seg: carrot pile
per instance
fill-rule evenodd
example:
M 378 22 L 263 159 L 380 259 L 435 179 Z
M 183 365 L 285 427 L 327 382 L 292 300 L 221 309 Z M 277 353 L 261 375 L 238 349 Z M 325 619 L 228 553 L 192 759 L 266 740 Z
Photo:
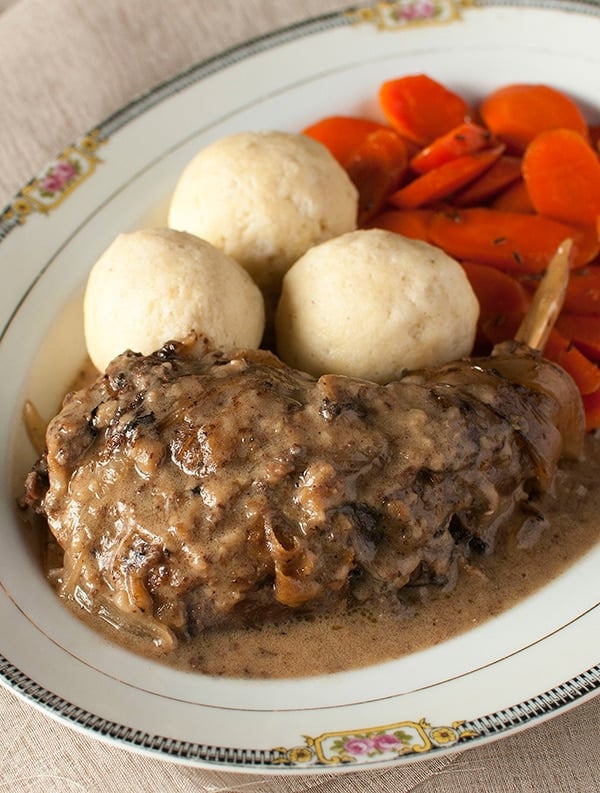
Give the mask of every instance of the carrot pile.
M 564 307 L 544 350 L 545 356 L 563 366 L 573 377 L 582 395 L 589 430 L 600 427 L 600 126 L 589 126 L 577 103 L 564 92 L 543 84 L 511 84 L 497 89 L 474 105 L 423 73 L 390 80 L 381 85 L 378 98 L 385 123 L 357 117 L 333 116 L 323 118 L 303 131 L 325 145 L 347 171 L 359 192 L 359 226 L 383 228 L 436 245 L 461 262 L 481 305 L 476 352 L 484 354 L 496 343 L 512 337 L 527 309 L 535 287 L 561 241 L 572 238 L 571 275 Z

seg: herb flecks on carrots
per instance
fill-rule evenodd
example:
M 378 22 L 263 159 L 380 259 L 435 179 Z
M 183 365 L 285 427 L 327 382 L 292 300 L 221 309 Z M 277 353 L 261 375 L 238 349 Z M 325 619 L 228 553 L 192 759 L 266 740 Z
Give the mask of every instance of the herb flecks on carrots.
M 598 318 L 594 316 L 571 313 L 565 311 L 559 316 L 556 327 L 558 331 L 565 337 L 571 340 L 587 357 L 596 362 L 600 362 L 600 322 Z
M 437 138 L 429 145 L 419 150 L 410 160 L 410 166 L 415 173 L 422 174 L 440 166 L 460 156 L 470 154 L 488 147 L 494 143 L 492 134 L 484 126 L 467 121 L 460 124 L 449 132 Z
M 458 260 L 468 259 L 522 275 L 543 272 L 558 247 L 565 239 L 570 238 L 574 240 L 571 267 L 583 266 L 598 253 L 597 239 L 587 227 L 578 227 L 556 221 L 542 216 L 500 211 L 483 207 L 474 208 L 440 211 L 435 213 L 429 226 L 429 240 Z
M 318 121 L 304 131 L 324 143 L 347 170 L 360 192 L 359 226 L 382 228 L 436 245 L 461 262 L 481 305 L 477 344 L 484 350 L 514 335 L 539 280 L 558 246 L 567 238 L 573 239 L 570 263 L 572 269 L 563 311 L 543 353 L 564 367 L 580 386 L 589 430 L 600 427 L 600 126 L 589 126 L 578 104 L 563 92 L 548 85 L 520 83 L 501 86 L 475 104 L 424 73 L 387 80 L 377 94 L 383 120 L 334 116 Z
M 441 199 L 445 199 L 474 180 L 492 166 L 498 159 L 504 150 L 502 146 L 459 156 L 422 174 L 388 197 L 389 202 L 400 209 L 414 209 L 431 205 Z

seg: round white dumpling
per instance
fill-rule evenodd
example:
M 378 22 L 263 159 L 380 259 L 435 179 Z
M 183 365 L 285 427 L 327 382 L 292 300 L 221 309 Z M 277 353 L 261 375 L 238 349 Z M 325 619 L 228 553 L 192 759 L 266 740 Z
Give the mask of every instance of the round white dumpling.
M 199 152 L 183 171 L 171 199 L 168 222 L 170 227 L 191 232 L 209 241 L 237 260 L 266 292 L 278 290 L 282 275 L 309 247 L 356 228 L 358 198 L 356 189 L 346 173 L 324 145 L 306 136 L 290 133 L 265 131 L 233 134 L 217 141 Z
M 265 320 L 264 301 L 259 289 L 244 269 L 230 257 L 207 242 L 189 234 L 168 229 L 143 229 L 119 235 L 97 261 L 90 272 L 84 296 L 84 331 L 89 357 L 101 372 L 114 357 L 128 349 L 145 355 L 155 351 L 168 341 L 185 339 L 192 331 L 207 337 L 217 348 L 240 347 L 258 348 L 263 334 Z
M 337 373 L 382 383 L 397 379 L 407 371 L 426 366 L 436 366 L 470 354 L 474 342 L 479 304 L 461 266 L 441 250 L 426 243 L 406 238 L 392 232 L 374 229 L 351 232 L 312 248 L 294 264 L 285 277 L 276 316 L 277 353 L 290 365 L 318 376 L 325 373 Z

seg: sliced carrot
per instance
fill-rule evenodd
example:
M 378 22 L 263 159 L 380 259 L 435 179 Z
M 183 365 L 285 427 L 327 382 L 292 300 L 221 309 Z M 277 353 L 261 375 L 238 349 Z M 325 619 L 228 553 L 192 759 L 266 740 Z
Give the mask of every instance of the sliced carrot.
M 477 325 L 477 335 L 476 344 L 479 354 L 487 354 L 491 346 L 512 337 L 525 314 L 530 301 L 529 293 L 515 278 L 497 268 L 473 262 L 461 262 L 462 266 L 479 302 L 480 310 Z
M 578 105 L 565 93 L 554 88 L 543 84 L 510 84 L 492 92 L 480 103 L 479 112 L 485 124 L 493 134 L 505 142 L 516 152 L 523 152 L 527 145 L 540 133 L 549 129 L 566 128 L 574 130 L 587 137 L 587 123 Z
M 503 145 L 492 149 L 477 152 L 458 157 L 418 177 L 388 197 L 388 202 L 401 209 L 413 209 L 426 206 L 447 197 L 470 182 L 490 167 L 500 156 L 504 149 Z
M 358 213 L 358 224 L 363 225 L 381 209 L 387 196 L 398 188 L 408 166 L 408 155 L 406 145 L 396 132 L 390 129 L 384 128 L 370 133 L 358 146 L 346 162 L 345 169 L 359 192 Z
M 462 207 L 480 205 L 486 203 L 489 199 L 520 178 L 521 174 L 521 158 L 509 155 L 502 155 L 496 162 L 479 177 L 453 197 L 451 204 Z
M 580 134 L 568 129 L 557 129 L 541 133 L 529 144 L 523 157 L 523 175 L 533 206 L 541 214 L 564 222 L 594 225 L 600 213 L 600 160 L 597 154 Z
M 413 239 L 419 239 L 423 241 L 429 241 L 429 224 L 433 215 L 433 210 L 425 209 L 419 209 L 415 210 L 387 210 L 375 216 L 368 225 L 371 227 L 385 229 Z
M 495 321 L 509 311 L 524 315 L 530 303 L 530 298 L 529 294 L 522 284 L 509 274 L 491 266 L 469 261 L 462 261 L 462 266 L 477 297 L 480 305 L 480 318 L 482 322 L 490 320 Z
M 585 414 L 586 422 L 586 430 L 589 431 L 596 429 L 600 426 L 600 389 L 599 389 L 589 394 L 583 395 L 582 398 Z
M 584 355 L 594 361 L 600 361 L 600 317 L 596 316 L 576 314 L 563 311 L 558 318 L 556 324 L 557 330 L 564 336 L 572 341 Z
M 577 385 L 582 395 L 588 395 L 600 389 L 600 369 L 573 345 L 571 341 L 564 336 L 554 327 L 551 331 L 543 353 L 545 357 L 558 364 L 569 373 Z
M 422 146 L 426 145 L 453 129 L 471 116 L 471 109 L 464 99 L 441 84 L 423 73 L 403 77 L 384 82 L 379 88 L 379 100 L 380 106 L 389 124 L 402 135 Z
M 507 309 L 505 312 L 494 317 L 490 317 L 481 321 L 478 326 L 478 331 L 481 337 L 485 338 L 490 347 L 508 340 L 513 339 L 523 319 L 523 314 L 518 310 L 514 310 Z
M 338 116 L 333 115 L 323 118 L 302 130 L 304 134 L 324 144 L 343 167 L 349 158 L 355 150 L 364 140 L 370 134 L 380 129 L 387 129 L 386 126 L 375 121 L 360 117 Z
M 521 178 L 504 189 L 490 204 L 491 208 L 503 211 L 523 213 L 531 214 L 535 211 L 531 202 L 524 180 Z
M 410 168 L 417 173 L 422 174 L 460 156 L 478 151 L 490 145 L 492 138 L 491 133 L 483 126 L 467 121 L 454 128 L 449 132 L 437 138 L 418 152 L 410 161 Z
M 434 213 L 429 228 L 430 241 L 456 258 L 463 260 L 472 260 L 496 266 L 505 270 L 523 273 L 538 273 L 544 270 L 561 242 L 568 238 L 573 239 L 572 267 L 580 267 L 593 259 L 600 247 L 595 229 L 588 227 L 577 227 L 537 215 L 530 215 L 484 208 L 469 208 L 461 210 Z
M 591 265 L 582 270 L 578 270 L 572 273 L 568 284 L 564 304 L 564 309 L 571 312 L 585 314 L 600 316 L 600 265 Z

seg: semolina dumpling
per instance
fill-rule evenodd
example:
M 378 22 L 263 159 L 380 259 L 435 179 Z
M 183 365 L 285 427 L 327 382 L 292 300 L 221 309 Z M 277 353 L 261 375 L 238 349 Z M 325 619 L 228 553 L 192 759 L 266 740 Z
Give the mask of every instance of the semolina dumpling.
M 273 131 L 237 133 L 220 139 L 200 151 L 189 163 L 181 175 L 171 199 L 168 222 L 169 227 L 190 232 L 207 240 L 239 262 L 267 294 L 276 293 L 285 272 L 309 247 L 356 228 L 358 200 L 357 190 L 344 170 L 324 145 L 304 135 Z
M 112 358 L 128 349 L 144 354 L 151 354 L 169 340 L 184 340 L 191 332 L 207 337 L 216 348 L 244 347 L 257 348 L 261 342 L 265 324 L 264 301 L 261 292 L 245 270 L 229 256 L 206 241 L 187 233 L 168 229 L 143 229 L 119 235 L 100 257 L 89 274 L 84 297 L 84 333 L 89 356 L 96 367 L 102 372 Z
M 474 343 L 479 304 L 460 264 L 439 249 L 427 243 L 402 237 L 394 232 L 372 229 L 351 232 L 313 247 L 293 265 L 285 276 L 276 315 L 277 352 L 287 364 L 316 376 L 326 373 L 341 374 L 383 383 L 400 378 L 406 371 L 428 366 L 437 366 L 470 354 Z

